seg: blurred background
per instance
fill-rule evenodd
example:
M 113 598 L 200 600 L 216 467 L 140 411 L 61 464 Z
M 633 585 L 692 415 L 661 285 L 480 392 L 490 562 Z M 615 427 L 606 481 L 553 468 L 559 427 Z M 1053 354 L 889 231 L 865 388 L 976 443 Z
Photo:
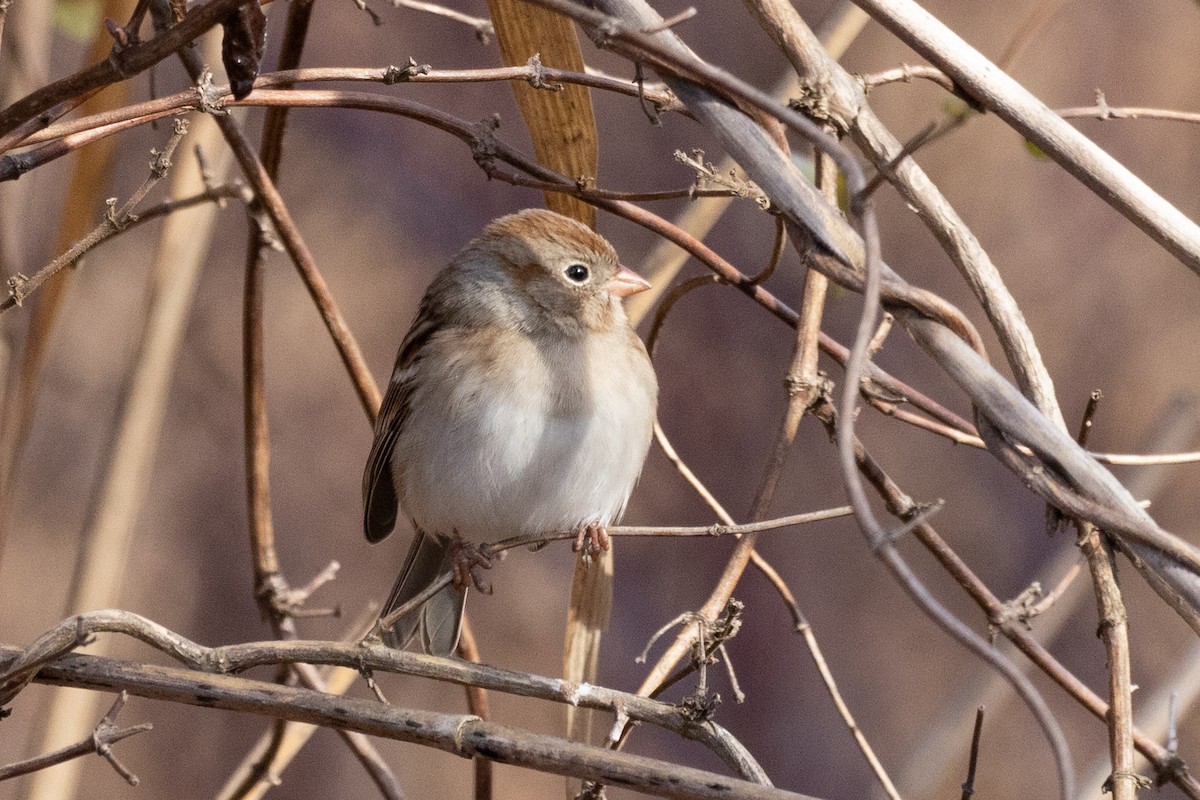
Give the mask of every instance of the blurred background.
M 1200 279 L 1000 122 L 983 115 L 921 153 L 919 160 L 974 231 L 1002 272 L 1038 339 L 1072 428 L 1094 388 L 1104 393 L 1090 445 L 1100 451 L 1145 452 L 1168 424 L 1182 427 L 1171 447 L 1192 450 L 1200 376 Z M 975 705 L 988 702 L 977 788 L 986 797 L 1048 796 L 1057 791 L 1049 751 L 1029 713 L 1005 691 L 985 695 L 987 669 L 921 615 L 871 554 L 852 519 L 764 535 L 761 550 L 792 588 L 860 725 L 905 797 L 953 797 L 964 777 Z M 426 283 L 488 219 L 543 202 L 539 193 L 487 180 L 459 141 L 411 121 L 350 110 L 293 111 L 279 186 L 380 382 L 385 380 Z M 221 210 L 177 357 L 156 458 L 146 479 L 118 604 L 209 646 L 271 637 L 254 602 L 245 504 L 241 387 L 241 292 L 247 225 L 241 204 Z M 49 346 L 27 446 L 15 468 L 0 575 L 0 643 L 23 646 L 66 615 L 77 554 L 145 314 L 158 223 L 142 227 L 90 253 L 74 275 Z M 284 572 L 298 586 L 336 559 L 342 570 L 309 604 L 343 609 L 343 617 L 299 620 L 304 638 L 338 639 L 368 601 L 383 599 L 404 556 L 407 532 L 370 547 L 361 534 L 361 475 L 372 436 L 364 414 L 310 299 L 286 255 L 271 254 L 266 273 L 266 387 L 271 430 L 273 518 Z M 674 310 L 657 350 L 661 422 L 686 461 L 737 519 L 748 516 L 786 400 L 782 382 L 792 350 L 791 330 L 735 290 L 721 286 L 692 294 Z M 734 595 L 746 604 L 744 626 L 729 648 L 746 701 L 739 705 L 719 669 L 708 680 L 724 701 L 716 716 L 758 757 L 776 785 L 824 798 L 876 796 L 880 789 L 836 712 L 775 590 L 751 570 Z M 1112 104 L 1200 111 L 1200 7 L 1182 0 L 1068 0 L 1031 34 L 1009 71 L 1051 107 L 1090 105 L 1098 88 Z M 1001 598 L 1062 575 L 1051 566 L 1074 550 L 1071 534 L 1046 535 L 1042 505 L 989 456 L 863 410 L 859 435 L 905 490 L 920 502 L 946 501 L 933 524 Z M 80 797 L 211 797 L 269 723 L 262 718 L 131 699 L 121 723 L 153 722 L 156 728 L 117 747 L 143 785 L 131 790 L 99 758 L 86 759 Z M 618 541 L 614 615 L 601 658 L 600 683 L 632 692 L 645 673 L 634 659 L 658 627 L 704 602 L 730 551 L 731 539 Z M 495 595 L 473 597 L 468 609 L 486 662 L 514 669 L 558 675 L 573 559 L 563 543 L 536 553 L 514 552 L 491 572 Z M 381 67 L 414 59 L 441 69 L 496 66 L 498 51 L 454 21 L 374 2 L 381 26 L 347 0 L 318 0 L 304 65 Z M 600 187 L 634 190 L 689 186 L 694 176 L 671 153 L 699 148 L 719 162 L 720 149 L 697 125 L 676 114 L 651 127 L 635 100 L 593 92 L 601 138 Z M 13 4 L 4 33 L 2 73 L 8 100 L 82 67 L 101 14 L 92 0 Z M 1200 128 L 1175 122 L 1084 120 L 1078 126 L 1193 219 L 1200 215 Z M 1124 563 L 1138 715 L 1157 714 L 1199 652 L 1195 636 Z M 0 262 L 6 271 L 32 274 L 61 251 L 56 238 L 74 158 L 65 158 L 0 187 Z M 739 2 L 710 0 L 676 30 L 698 53 L 760 87 L 772 87 L 789 67 Z M 877 193 L 886 261 L 909 280 L 955 302 L 982 330 L 987 322 L 944 253 L 903 201 L 887 188 Z M 833 448 L 818 423 L 805 419 L 771 513 L 779 515 L 844 504 Z M 366 775 L 333 732 L 319 730 L 272 797 L 377 797 Z M 501 139 L 528 152 L 529 140 L 506 84 L 364 87 L 419 100 L 470 121 L 499 113 Z M 1038 636 L 1083 681 L 1104 695 L 1105 659 L 1086 575 L 1063 600 L 1061 630 Z M 696 525 L 716 520 L 655 448 L 624 520 L 635 524 Z M 1041 0 L 1000 3 L 930 0 L 922 4 L 989 57 L 999 57 Z M 1164 528 L 1197 542 L 1199 465 L 1114 470 L 1153 502 L 1151 512 Z M 468 797 L 471 764 L 424 748 L 380 740 L 379 746 L 411 798 Z M 771 218 L 745 200 L 734 205 L 705 241 L 749 274 L 765 265 L 775 231 Z M 955 101 L 930 83 L 877 88 L 871 103 L 901 140 L 942 118 Z M 116 137 L 116 166 L 95 197 L 79 198 L 99 221 L 107 197 L 127 198 L 145 177 L 148 156 L 170 133 L 142 127 Z M 900 330 L 877 357 L 883 367 L 969 418 L 963 398 Z M 1033 676 L 1068 733 L 1081 778 L 1106 754 L 1107 730 L 1041 675 Z M 37 685 L 23 693 L 0 728 L 0 764 L 33 755 L 30 735 L 51 690 Z M 880 27 L 870 23 L 842 60 L 855 73 L 922 61 Z M 381 687 L 399 706 L 465 711 L 462 689 L 384 674 Z M 938 596 L 979 632 L 984 617 L 913 541 L 899 545 Z M 642 726 L 629 743 L 633 752 L 724 770 L 703 748 Z M 492 695 L 495 720 L 558 734 L 563 725 L 559 706 Z M 497 797 L 562 797 L 561 778 L 499 766 Z M 602 214 L 598 227 L 635 269 L 657 242 L 648 231 Z M 825 330 L 849 342 L 860 306 L 858 296 L 833 292 Z M 804 272 L 791 251 L 767 286 L 796 307 Z M 32 51 L 21 27 L 49 11 L 55 19 L 49 51 Z M 1187 714 L 1180 721 L 1181 756 L 1200 764 L 1200 726 Z M 189 85 L 176 61 L 167 60 L 153 72 L 158 95 Z M 28 310 L 15 309 L 0 320 L 11 354 L 25 338 Z M 587 62 L 625 77 L 633 69 L 583 40 Z M 265 70 L 274 63 L 285 6 L 272 3 Z M 141 645 L 117 639 L 111 652 L 140 661 L 161 658 Z M 797 9 L 814 26 L 834 4 L 797 1 Z M 128 84 L 130 102 L 151 96 L 143 75 Z M 0 799 L 25 797 L 29 783 L 0 784 Z M 454 8 L 486 16 L 486 2 L 455 0 Z M 244 119 L 256 142 L 263 111 L 253 108 Z M 652 206 L 671 219 L 688 201 Z M 667 17 L 687 5 L 673 0 L 656 6 Z M 193 157 L 186 138 L 176 160 Z

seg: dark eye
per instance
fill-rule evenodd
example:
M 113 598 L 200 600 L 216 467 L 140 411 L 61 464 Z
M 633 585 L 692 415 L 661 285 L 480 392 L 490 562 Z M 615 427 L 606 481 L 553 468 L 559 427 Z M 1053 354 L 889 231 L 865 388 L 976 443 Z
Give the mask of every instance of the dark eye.
M 584 264 L 574 263 L 566 267 L 564 271 L 565 276 L 571 281 L 577 284 L 583 284 L 589 277 L 589 270 Z

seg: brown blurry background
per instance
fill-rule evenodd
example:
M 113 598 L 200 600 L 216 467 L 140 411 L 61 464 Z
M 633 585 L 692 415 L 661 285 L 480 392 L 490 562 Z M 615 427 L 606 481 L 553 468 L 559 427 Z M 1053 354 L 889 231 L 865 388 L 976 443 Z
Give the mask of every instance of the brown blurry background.
M 1073 427 L 1092 388 L 1105 393 L 1090 444 L 1095 450 L 1137 452 L 1148 446 L 1170 403 L 1200 391 L 1200 280 L 994 117 L 979 117 L 918 157 L 987 248 L 1028 317 Z M 540 194 L 486 180 L 460 142 L 412 122 L 361 111 L 293 111 L 280 187 L 380 381 L 384 380 L 424 287 L 451 254 L 492 217 L 541 202 Z M 246 223 L 240 205 L 223 210 L 181 350 L 158 452 L 118 603 L 208 646 L 268 638 L 253 599 L 243 479 L 240 326 Z M 143 314 L 145 279 L 158 228 L 148 225 L 94 251 L 78 271 L 49 354 L 27 449 L 18 468 L 0 577 L 0 643 L 24 645 L 72 610 L 64 607 L 80 536 Z M 860 724 L 905 797 L 957 797 L 984 667 L 922 616 L 872 557 L 853 520 L 765 535 L 761 549 L 792 587 Z M 389 589 L 406 546 L 404 533 L 372 547 L 361 536 L 360 481 L 371 433 L 333 347 L 289 260 L 274 253 L 266 273 L 266 357 L 275 527 L 285 574 L 298 585 L 335 559 L 342 571 L 310 604 L 342 607 L 349 619 Z M 790 331 L 735 290 L 698 291 L 677 307 L 658 349 L 662 423 L 685 459 L 736 517 L 746 516 L 786 399 L 781 382 L 791 351 Z M 736 706 L 724 675 L 709 673 L 724 702 L 716 716 L 757 755 L 776 785 L 823 797 L 866 797 L 879 792 L 772 589 L 753 571 L 734 595 L 746 603 L 745 624 L 730 649 L 747 702 Z M 1038 30 L 1010 71 L 1051 107 L 1089 105 L 1100 88 L 1110 103 L 1200 111 L 1200 7 L 1182 0 L 1070 0 Z M 887 469 L 917 501 L 946 500 L 935 526 L 1001 597 L 1013 597 L 1073 543 L 1069 534 L 1046 537 L 1042 505 L 986 453 L 950 444 L 867 410 L 859 432 Z M 89 756 L 80 797 L 210 797 L 268 723 L 261 718 L 132 699 L 121 722 L 153 721 L 156 729 L 117 746 L 143 785 L 131 790 L 99 759 Z M 727 539 L 618 541 L 614 616 L 601 659 L 602 684 L 633 691 L 645 670 L 633 661 L 657 627 L 704 601 L 733 543 Z M 514 552 L 490 574 L 497 591 L 468 605 L 485 661 L 516 669 L 558 675 L 572 560 L 565 544 L 536 553 Z M 443 68 L 492 66 L 499 54 L 456 23 L 379 3 L 380 27 L 346 0 L 318 0 L 305 65 L 379 66 L 415 59 Z M 636 189 L 687 186 L 693 177 L 671 152 L 701 147 L 716 162 L 720 150 L 695 124 L 677 115 L 652 128 L 634 101 L 593 92 L 601 134 L 601 187 Z M 1171 122 L 1092 120 L 1077 125 L 1193 219 L 1200 215 L 1200 128 Z M 1006 694 L 986 717 L 978 789 L 985 797 L 1045 797 L 1057 791 L 1049 752 L 1028 711 Z M 1120 571 L 1130 610 L 1136 709 L 1178 680 L 1196 638 L 1126 566 Z M 738 2 L 710 0 L 676 30 L 703 56 L 763 88 L 782 76 L 787 65 Z M 0 186 L 0 205 L 21 223 L 0 231 L 5 267 L 29 274 L 50 260 L 70 158 Z M 908 279 L 957 303 L 981 328 L 986 321 L 940 248 L 902 201 L 886 188 L 878 194 L 886 259 Z M 378 796 L 336 735 L 320 730 L 271 795 L 279 798 Z M 832 447 L 815 422 L 805 420 L 773 510 L 778 515 L 844 503 Z M 659 525 L 711 523 L 714 518 L 655 448 L 625 521 Z M 507 85 L 379 86 L 474 120 L 499 112 L 502 139 L 528 151 L 528 141 Z M 470 762 L 415 746 L 378 742 L 411 798 L 465 797 L 470 789 Z M 1037 4 L 930 0 L 923 5 L 993 59 Z M 1082 580 L 1073 617 L 1048 647 L 1101 694 L 1106 672 L 1093 603 Z M 752 203 L 735 204 L 706 241 L 748 273 L 758 271 L 769 253 L 774 226 Z M 941 116 L 949 98 L 934 86 L 914 83 L 876 89 L 872 104 L 902 140 Z M 1164 527 L 1196 542 L 1199 466 L 1179 466 L 1162 473 L 1151 512 Z M 967 416 L 964 399 L 899 331 L 877 359 L 885 368 Z M 1040 676 L 1034 677 L 1068 733 L 1081 776 L 1106 752 L 1106 729 Z M 105 196 L 126 197 L 144 178 L 148 150 L 165 142 L 167 130 L 138 129 L 118 138 L 119 165 L 102 196 L 72 199 L 100 210 Z M 842 61 L 854 72 L 868 72 L 921 60 L 878 26 L 869 25 Z M 37 685 L 22 694 L 0 729 L 0 764 L 30 755 L 29 730 L 50 690 Z M 461 689 L 381 675 L 389 700 L 405 706 L 461 712 Z M 722 770 L 708 752 L 643 725 L 630 742 L 632 751 Z M 941 599 L 982 632 L 983 617 L 910 540 L 900 546 Z M 494 695 L 495 719 L 559 734 L 560 707 Z M 561 778 L 498 766 L 498 798 L 562 797 Z M 635 269 L 656 241 L 645 230 L 602 214 L 600 228 Z M 846 342 L 858 317 L 859 297 L 835 291 L 825 329 Z M 78 70 L 86 45 L 62 32 L 55 35 L 50 75 Z M 768 287 L 797 305 L 802 273 L 792 252 Z M 1200 764 L 1200 728 L 1189 715 L 1180 722 L 1183 758 Z M 300 620 L 305 638 L 338 638 L 347 620 Z M 588 62 L 627 77 L 632 69 L 584 40 Z M 170 59 L 155 72 L 160 94 L 187 85 Z M 266 64 L 273 64 L 285 5 L 274 3 Z M 157 660 L 147 648 L 122 640 L 115 651 L 128 658 Z M 796 7 L 814 25 L 833 4 L 813 1 Z M 23 310 L 2 318 L 11 342 L 21 341 Z M 3 48 L 12 48 L 14 19 L 35 4 L 25 0 L 12 10 Z M 23 797 L 27 783 L 0 784 L 0 799 Z M 454 7 L 485 16 L 486 3 L 464 0 Z M 132 100 L 150 93 L 144 75 L 132 82 Z M 684 208 L 682 201 L 654 206 L 667 218 Z M 256 138 L 262 110 L 252 110 L 246 122 Z M 657 6 L 667 17 L 685 6 L 674 0 Z M 1130 482 L 1147 470 L 1117 469 Z

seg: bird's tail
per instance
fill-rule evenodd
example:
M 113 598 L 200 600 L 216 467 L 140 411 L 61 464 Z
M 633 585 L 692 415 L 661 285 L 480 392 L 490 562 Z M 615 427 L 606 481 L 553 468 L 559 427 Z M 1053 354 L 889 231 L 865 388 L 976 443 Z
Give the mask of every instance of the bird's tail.
M 454 653 L 459 638 L 467 590 L 448 584 L 421 606 L 405 614 L 384 637 L 385 644 L 404 649 L 419 631 L 423 650 L 433 655 L 448 656 Z M 419 595 L 450 569 L 452 543 L 443 537 L 426 534 L 418 529 L 397 580 L 383 608 L 381 616 L 385 616 Z

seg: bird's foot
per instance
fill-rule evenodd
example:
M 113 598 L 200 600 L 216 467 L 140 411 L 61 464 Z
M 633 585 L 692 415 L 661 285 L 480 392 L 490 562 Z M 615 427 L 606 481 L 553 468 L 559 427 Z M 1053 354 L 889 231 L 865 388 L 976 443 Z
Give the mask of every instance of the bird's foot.
M 451 559 L 453 574 L 453 585 L 462 592 L 472 585 L 483 594 L 491 595 L 493 591 L 492 585 L 482 579 L 478 569 L 490 569 L 492 565 L 492 558 L 483 552 L 479 545 L 463 540 L 455 530 L 452 538 Z
M 599 556 L 602 551 L 610 550 L 611 541 L 605 526 L 597 522 L 591 522 L 581 527 L 578 532 L 572 548 L 574 552 L 583 552 L 585 557 L 593 559 Z

